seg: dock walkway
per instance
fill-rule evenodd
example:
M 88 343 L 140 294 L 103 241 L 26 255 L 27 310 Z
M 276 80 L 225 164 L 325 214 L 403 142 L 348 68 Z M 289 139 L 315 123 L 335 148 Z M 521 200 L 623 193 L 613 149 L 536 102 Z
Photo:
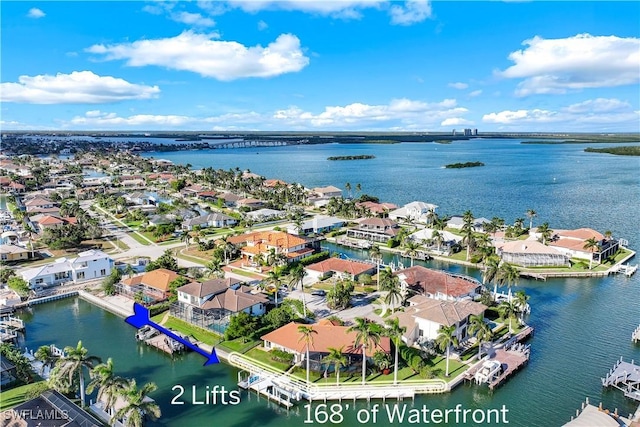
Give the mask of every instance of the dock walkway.
M 609 372 L 606 377 L 601 379 L 603 387 L 614 387 L 622 391 L 626 397 L 639 401 L 640 401 L 640 366 L 634 364 L 634 361 L 628 362 L 624 362 L 622 358 L 620 358 Z

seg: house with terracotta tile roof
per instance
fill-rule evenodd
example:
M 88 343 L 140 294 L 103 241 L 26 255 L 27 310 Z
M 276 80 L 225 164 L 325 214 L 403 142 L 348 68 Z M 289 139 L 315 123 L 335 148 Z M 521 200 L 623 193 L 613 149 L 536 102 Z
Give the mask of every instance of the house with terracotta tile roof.
M 377 265 L 358 261 L 341 259 L 340 258 L 331 257 L 327 259 L 310 265 L 305 268 L 309 276 L 318 280 L 333 276 L 341 278 L 348 278 L 356 281 L 361 274 L 371 274 L 376 270 L 376 266 Z
M 367 210 L 376 216 L 387 217 L 391 211 L 398 209 L 398 206 L 392 203 L 378 203 L 371 201 L 367 201 L 363 202 L 357 202 L 356 206 Z
M 554 230 L 553 235 L 548 244 L 550 246 L 567 255 L 568 256 L 588 260 L 592 259 L 599 262 L 615 254 L 618 250 L 620 246 L 619 241 L 614 239 L 606 239 L 603 234 L 590 228 L 582 228 L 571 230 Z M 592 252 L 584 247 L 587 240 L 594 238 L 598 243 L 599 248 Z
M 496 250 L 497 255 L 505 262 L 518 265 L 525 267 L 560 266 L 569 266 L 570 256 L 554 247 L 545 245 L 533 239 L 519 240 L 506 242 L 497 245 Z
M 277 254 L 283 254 L 286 258 L 288 262 L 295 262 L 310 255 L 314 252 L 312 248 L 307 247 L 307 240 L 281 231 L 269 231 L 256 232 L 230 237 L 229 241 L 234 244 L 241 246 L 240 251 L 243 257 L 249 261 L 253 262 L 254 257 L 260 254 L 265 257 L 269 255 L 270 251 L 274 251 Z
M 239 208 L 243 208 L 256 209 L 260 208 L 264 205 L 265 201 L 253 198 L 242 198 L 236 201 L 236 206 Z
M 400 229 L 397 223 L 391 219 L 379 218 L 367 218 L 360 221 L 358 226 L 347 230 L 347 236 L 358 239 L 362 239 L 370 241 L 385 243 L 389 240 L 397 235 Z
M 355 347 L 356 331 L 348 332 L 349 326 L 335 325 L 326 318 L 317 323 L 310 325 L 304 325 L 312 328 L 315 332 L 312 336 L 313 342 L 310 346 L 310 360 L 320 360 L 330 352 L 329 348 L 343 348 L 343 353 L 351 358 L 362 360 L 362 351 L 360 347 Z M 306 349 L 306 343 L 300 339 L 301 335 L 297 328 L 303 324 L 292 322 L 261 337 L 267 350 L 278 349 L 294 354 L 294 363 L 304 360 Z M 390 341 L 388 337 L 381 337 L 380 342 L 374 347 L 366 346 L 366 357 L 371 359 L 378 350 L 388 353 L 391 351 Z
M 277 179 L 266 179 L 263 183 L 262 185 L 267 188 L 274 188 L 280 186 L 286 186 L 289 184 L 284 181 Z
M 120 283 L 116 288 L 118 292 L 129 297 L 133 297 L 136 293 L 141 292 L 145 297 L 145 302 L 158 301 L 167 299 L 170 288 L 170 283 L 174 280 L 181 276 L 175 272 L 167 269 L 162 268 L 143 273 L 144 274 L 122 279 Z
M 412 291 L 426 297 L 439 300 L 456 300 L 473 298 L 481 294 L 482 288 L 482 284 L 472 277 L 450 273 L 445 271 L 431 269 L 417 265 L 392 273 L 398 277 L 402 289 Z
M 453 301 L 432 299 L 421 295 L 416 295 L 408 300 L 410 305 L 406 307 L 404 312 L 397 312 L 389 317 L 398 318 L 400 326 L 407 327 L 402 339 L 408 345 L 436 339 L 439 334 L 440 326 L 456 326 L 454 334 L 461 343 L 469 338 L 468 329 L 470 316 L 483 314 L 487 307 L 483 304 L 466 299 Z
M 40 232 L 42 232 L 47 229 L 58 228 L 68 224 L 77 224 L 77 219 L 74 217 L 61 217 L 54 215 L 40 214 L 30 218 L 30 222 L 32 222 Z

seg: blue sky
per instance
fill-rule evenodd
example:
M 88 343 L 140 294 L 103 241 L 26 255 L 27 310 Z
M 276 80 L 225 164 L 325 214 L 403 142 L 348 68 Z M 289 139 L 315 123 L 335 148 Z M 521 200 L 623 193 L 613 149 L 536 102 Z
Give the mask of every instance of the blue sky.
M 265 1 L 183 2 L 1 2 L 1 129 L 6 130 L 183 130 L 224 131 L 246 130 L 371 131 L 447 131 L 469 127 L 485 131 L 541 131 L 620 132 L 640 131 L 640 2 L 455 2 L 348 0 L 329 2 L 303 0 Z

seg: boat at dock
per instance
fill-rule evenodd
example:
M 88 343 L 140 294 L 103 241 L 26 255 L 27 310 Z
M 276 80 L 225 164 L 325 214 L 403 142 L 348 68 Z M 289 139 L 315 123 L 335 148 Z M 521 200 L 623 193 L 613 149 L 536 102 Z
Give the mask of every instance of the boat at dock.
M 161 333 L 151 326 L 146 325 L 137 330 L 136 336 L 136 340 L 141 341 L 145 341 Z

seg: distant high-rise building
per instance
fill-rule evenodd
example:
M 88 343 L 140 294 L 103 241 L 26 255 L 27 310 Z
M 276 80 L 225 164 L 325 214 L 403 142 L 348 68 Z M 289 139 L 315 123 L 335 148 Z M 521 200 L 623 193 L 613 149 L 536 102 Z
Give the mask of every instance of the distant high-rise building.
M 472 134 L 472 130 L 470 128 L 466 128 L 465 130 L 464 128 L 464 136 L 471 136 Z
M 455 136 L 456 135 L 456 131 L 454 128 L 452 131 L 452 135 Z
M 477 136 L 478 134 L 478 130 L 476 127 L 474 130 L 473 128 L 472 134 L 473 136 Z

